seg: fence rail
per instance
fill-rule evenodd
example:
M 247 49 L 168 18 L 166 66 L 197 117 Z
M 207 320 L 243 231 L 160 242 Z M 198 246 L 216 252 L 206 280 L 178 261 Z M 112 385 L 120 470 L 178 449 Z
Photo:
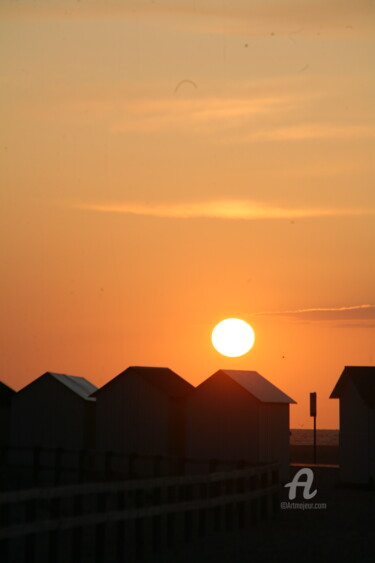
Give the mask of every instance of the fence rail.
M 247 467 L 249 463 L 243 460 L 211 459 L 165 456 L 161 455 L 130 453 L 129 454 L 110 451 L 86 450 L 74 450 L 58 448 L 28 447 L 2 447 L 0 451 L 0 490 L 45 485 L 60 485 L 72 483 L 80 483 L 139 478 L 177 475 L 194 474 Z
M 199 475 L 190 475 L 52 487 L 0 493 L 0 560 L 21 563 L 38 563 L 75 561 L 86 562 L 113 562 L 147 560 L 153 561 L 179 545 L 180 548 L 198 538 L 203 538 L 235 530 L 241 530 L 262 518 L 268 517 L 277 510 L 279 494 L 278 466 L 275 464 Z

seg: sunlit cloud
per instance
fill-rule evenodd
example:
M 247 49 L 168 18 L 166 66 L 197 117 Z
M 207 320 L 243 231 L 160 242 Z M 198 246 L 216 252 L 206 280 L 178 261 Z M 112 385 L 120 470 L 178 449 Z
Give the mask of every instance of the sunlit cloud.
M 197 98 L 194 90 L 192 98 L 179 98 L 175 96 L 170 98 L 164 98 L 157 100 L 139 99 L 124 105 L 121 109 L 124 118 L 118 118 L 110 125 L 113 133 L 136 131 L 140 132 L 164 130 L 176 127 L 182 127 L 187 130 L 212 133 L 213 129 L 227 129 L 231 127 L 243 127 L 244 120 L 254 119 L 259 121 L 261 116 L 277 112 L 286 111 L 297 104 L 298 100 L 289 96 L 250 98 Z
M 171 131 L 176 128 L 195 134 L 204 134 L 210 136 L 216 143 L 225 144 L 271 142 L 286 142 L 324 140 L 334 139 L 342 142 L 375 138 L 375 128 L 367 116 L 367 123 L 363 122 L 362 115 L 357 122 L 346 122 L 345 118 L 342 122 L 295 121 L 300 109 L 309 103 L 316 107 L 328 96 L 318 92 L 313 94 L 308 92 L 281 93 L 277 95 L 256 97 L 249 91 L 247 96 L 241 97 L 230 95 L 221 98 L 202 95 L 191 85 L 182 97 L 174 96 L 155 99 L 140 98 L 118 105 L 116 119 L 111 118 L 110 130 L 115 133 Z
M 111 203 L 89 203 L 73 204 L 77 208 L 92 211 L 107 213 L 116 213 L 161 218 L 173 218 L 182 219 L 201 218 L 250 220 L 273 219 L 289 219 L 323 217 L 338 217 L 368 215 L 375 215 L 375 209 L 361 208 L 356 209 L 314 208 L 297 208 L 276 206 L 244 200 L 219 200 L 217 201 L 165 203 L 139 203 L 133 202 Z
M 226 97 L 216 97 L 204 95 L 196 88 L 188 84 L 185 91 L 175 91 L 171 88 L 169 96 L 165 96 L 165 84 L 163 84 L 164 92 L 160 97 L 160 86 L 154 98 L 138 96 L 133 92 L 127 92 L 125 100 L 103 94 L 93 98 L 91 93 L 85 95 L 85 99 L 70 100 L 68 91 L 64 100 L 54 100 L 48 105 L 40 103 L 32 106 L 32 115 L 37 119 L 46 119 L 56 121 L 90 122 L 94 121 L 103 125 L 113 136 L 130 134 L 183 132 L 190 135 L 203 135 L 212 142 L 219 145 L 233 145 L 245 143 L 277 143 L 328 140 L 343 142 L 375 139 L 375 127 L 367 115 L 367 123 L 361 114 L 356 122 L 347 122 L 345 117 L 323 123 L 315 120 L 310 122 L 299 121 L 297 117 L 304 106 L 309 103 L 312 107 L 317 108 L 327 101 L 325 96 L 321 93 L 296 92 L 287 94 L 282 92 L 277 95 L 254 96 L 247 85 L 243 86 L 248 96 L 239 97 L 228 91 Z M 30 107 L 23 108 L 30 116 Z
M 277 311 L 270 311 L 255 313 L 252 315 L 257 316 L 284 317 L 291 318 L 304 322 L 343 321 L 342 326 L 348 326 L 347 321 L 351 323 L 350 326 L 354 327 L 363 326 L 367 327 L 371 326 L 367 322 L 375 321 L 375 306 L 370 304 L 363 304 L 359 305 L 327 308 L 310 308 L 293 310 Z

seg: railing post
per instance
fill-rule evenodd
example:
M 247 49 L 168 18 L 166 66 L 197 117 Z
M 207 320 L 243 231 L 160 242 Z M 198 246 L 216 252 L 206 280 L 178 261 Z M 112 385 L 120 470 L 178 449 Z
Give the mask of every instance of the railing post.
M 129 455 L 128 461 L 129 477 L 132 478 L 136 477 L 135 467 L 135 463 L 137 456 L 137 454 L 133 453 Z
M 37 446 L 33 448 L 32 473 L 32 479 L 33 485 L 37 485 L 39 480 L 40 462 L 40 455 L 41 447 Z
M 0 449 L 0 466 L 5 467 L 6 467 L 7 463 L 7 450 L 11 449 L 10 448 L 6 446 L 2 446 Z
M 213 458 L 209 460 L 209 471 L 210 473 L 215 472 L 217 467 L 218 461 L 218 460 Z
M 113 452 L 111 451 L 106 451 L 105 454 L 104 471 L 105 475 L 105 479 L 108 480 L 112 477 L 112 466 Z
M 238 461 L 237 466 L 236 468 L 240 470 L 245 469 L 247 464 L 245 460 L 242 459 Z
M 153 477 L 159 477 L 160 475 L 160 467 L 162 459 L 162 456 L 158 455 L 155 455 L 153 461 Z
M 78 463 L 78 482 L 80 483 L 84 482 L 85 478 L 85 462 L 87 457 L 86 454 L 86 450 L 81 449 L 79 452 Z
M 177 462 L 176 474 L 179 475 L 183 475 L 187 473 L 186 467 L 188 462 L 188 459 L 185 457 L 178 457 Z
M 54 470 L 54 482 L 55 486 L 57 486 L 61 483 L 61 479 L 62 463 L 61 465 L 62 457 L 62 448 L 58 447 L 55 451 Z
M 11 525 L 11 502 L 9 501 L 0 506 L 0 529 L 4 528 L 4 529 Z M 6 561 L 10 560 L 9 550 L 10 540 L 9 538 L 5 538 L 0 541 L 0 561 Z M 5 447 L 2 451 L 5 452 Z

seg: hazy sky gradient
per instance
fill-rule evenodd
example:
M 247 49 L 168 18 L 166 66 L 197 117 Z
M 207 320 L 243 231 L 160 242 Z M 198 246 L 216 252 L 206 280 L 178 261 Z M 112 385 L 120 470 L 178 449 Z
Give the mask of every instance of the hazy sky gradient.
M 255 369 L 300 403 L 292 408 L 292 426 L 309 425 L 308 392 L 318 391 L 320 427 L 337 427 L 337 403 L 327 399 L 345 364 L 374 364 L 375 251 L 374 128 L 375 84 L 374 1 L 204 0 L 167 2 L 137 1 L 3 0 L 0 4 L 1 120 L 0 124 L 2 307 L 0 378 L 17 389 L 47 370 L 83 375 L 99 386 L 130 365 L 167 365 L 196 384 L 220 368 Z M 256 335 L 255 347 L 246 357 L 223 359 L 211 346 L 210 333 L 217 321 L 234 315 L 252 322 Z

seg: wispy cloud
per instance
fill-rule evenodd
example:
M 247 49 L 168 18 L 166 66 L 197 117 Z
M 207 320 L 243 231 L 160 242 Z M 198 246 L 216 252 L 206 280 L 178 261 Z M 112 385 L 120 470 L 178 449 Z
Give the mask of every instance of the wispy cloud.
M 108 203 L 75 203 L 73 207 L 86 210 L 107 213 L 117 213 L 162 218 L 180 218 L 184 219 L 199 218 L 228 219 L 254 220 L 269 219 L 289 219 L 323 217 L 336 217 L 368 215 L 375 215 L 375 209 L 367 208 L 348 209 L 342 208 L 315 208 L 311 207 L 297 208 L 277 206 L 245 200 L 217 200 L 215 201 L 166 203 L 144 203 L 130 202 Z
M 366 321 L 362 321 L 362 322 L 358 320 L 357 322 L 353 321 L 353 322 L 346 321 L 348 322 L 335 323 L 335 328 L 347 328 L 356 329 L 360 328 L 367 329 L 375 329 L 375 322 L 370 320 Z
M 117 117 L 110 128 L 114 132 L 126 132 L 133 131 L 150 132 L 168 129 L 176 127 L 201 133 L 205 131 L 211 133 L 219 129 L 227 130 L 231 128 L 243 127 L 244 121 L 254 118 L 258 121 L 265 115 L 277 112 L 284 112 L 302 101 L 290 96 L 267 96 L 259 98 L 250 97 L 246 98 L 215 98 L 211 97 L 201 98 L 191 86 L 181 93 L 190 96 L 187 98 L 179 97 L 180 91 L 172 97 L 164 98 L 158 100 L 140 99 L 123 105 L 121 109 L 123 117 Z
M 270 311 L 255 313 L 252 315 L 257 316 L 286 317 L 305 322 L 340 321 L 343 323 L 336 326 L 368 327 L 373 325 L 365 322 L 375 321 L 375 306 L 370 304 L 362 304 L 360 305 L 325 308 L 310 308 L 293 310 L 279 311 Z
M 328 104 L 327 94 L 303 92 L 286 93 L 280 92 L 276 95 L 267 95 L 256 97 L 249 89 L 244 97 L 230 95 L 222 98 L 202 95 L 198 90 L 188 85 L 180 97 L 179 92 L 173 96 L 156 99 L 141 98 L 119 105 L 116 116 L 110 116 L 111 123 L 110 128 L 113 133 L 145 132 L 149 133 L 165 131 L 182 130 L 194 134 L 207 135 L 220 144 L 272 142 L 328 140 L 348 141 L 375 138 L 375 127 L 369 118 L 364 124 L 360 117 L 357 122 L 349 122 L 347 117 L 324 122 L 295 120 L 299 110 L 309 103 L 317 109 L 325 100 Z M 296 84 L 291 80 L 291 88 Z
M 359 125 L 346 125 L 324 124 L 301 124 L 291 127 L 281 127 L 264 131 L 255 132 L 251 135 L 246 135 L 246 140 L 252 141 L 291 141 L 310 140 L 333 139 L 345 140 L 366 139 L 371 139 L 375 138 L 375 128 L 370 125 L 363 126 Z M 244 138 L 239 139 L 243 142 Z
M 52 2 L 48 0 L 0 0 L 0 13 L 2 17 L 23 18 L 62 18 L 67 19 L 100 18 L 117 19 L 123 17 L 159 17 L 170 18 L 172 23 L 176 25 L 176 16 L 180 16 L 180 24 L 197 29 L 202 29 L 212 32 L 223 32 L 223 19 L 226 33 L 270 33 L 270 29 L 287 32 L 290 41 L 298 33 L 306 34 L 321 28 L 325 33 L 340 32 L 351 36 L 374 30 L 371 25 L 374 12 L 373 2 L 366 0 L 306 0 L 270 0 L 266 2 L 262 0 L 234 0 L 227 2 L 216 0 L 208 0 L 201 2 L 194 0 L 160 0 L 156 2 L 149 0 L 56 0 Z
M 202 138 L 217 145 L 224 145 L 297 142 L 306 141 L 334 140 L 338 142 L 346 142 L 375 139 L 375 125 L 372 118 L 367 114 L 357 116 L 357 121 L 351 121 L 345 116 L 336 115 L 325 122 L 319 122 L 319 118 L 314 115 L 323 104 L 332 104 L 330 98 L 322 93 L 301 91 L 301 86 L 296 86 L 295 81 L 291 79 L 289 93 L 255 95 L 246 83 L 242 89 L 242 97 L 228 89 L 224 97 L 216 97 L 191 86 L 188 81 L 175 92 L 172 87 L 167 97 L 165 91 L 170 85 L 160 84 L 151 95 L 139 94 L 130 90 L 121 98 L 106 91 L 86 92 L 82 99 L 71 100 L 72 93 L 68 91 L 64 92 L 64 99 L 56 98 L 54 86 L 51 91 L 52 102 L 48 105 L 41 102 L 32 106 L 32 114 L 36 120 L 46 119 L 50 122 L 73 120 L 74 124 L 78 121 L 99 123 L 114 136 L 137 134 L 173 134 L 177 132 Z M 312 114 L 309 121 L 300 117 L 306 104 L 311 107 Z M 27 111 L 28 119 L 30 115 L 30 107 L 26 106 L 19 111 Z M 274 82 L 268 88 L 277 90 Z M 258 88 L 267 88 L 261 82 Z

